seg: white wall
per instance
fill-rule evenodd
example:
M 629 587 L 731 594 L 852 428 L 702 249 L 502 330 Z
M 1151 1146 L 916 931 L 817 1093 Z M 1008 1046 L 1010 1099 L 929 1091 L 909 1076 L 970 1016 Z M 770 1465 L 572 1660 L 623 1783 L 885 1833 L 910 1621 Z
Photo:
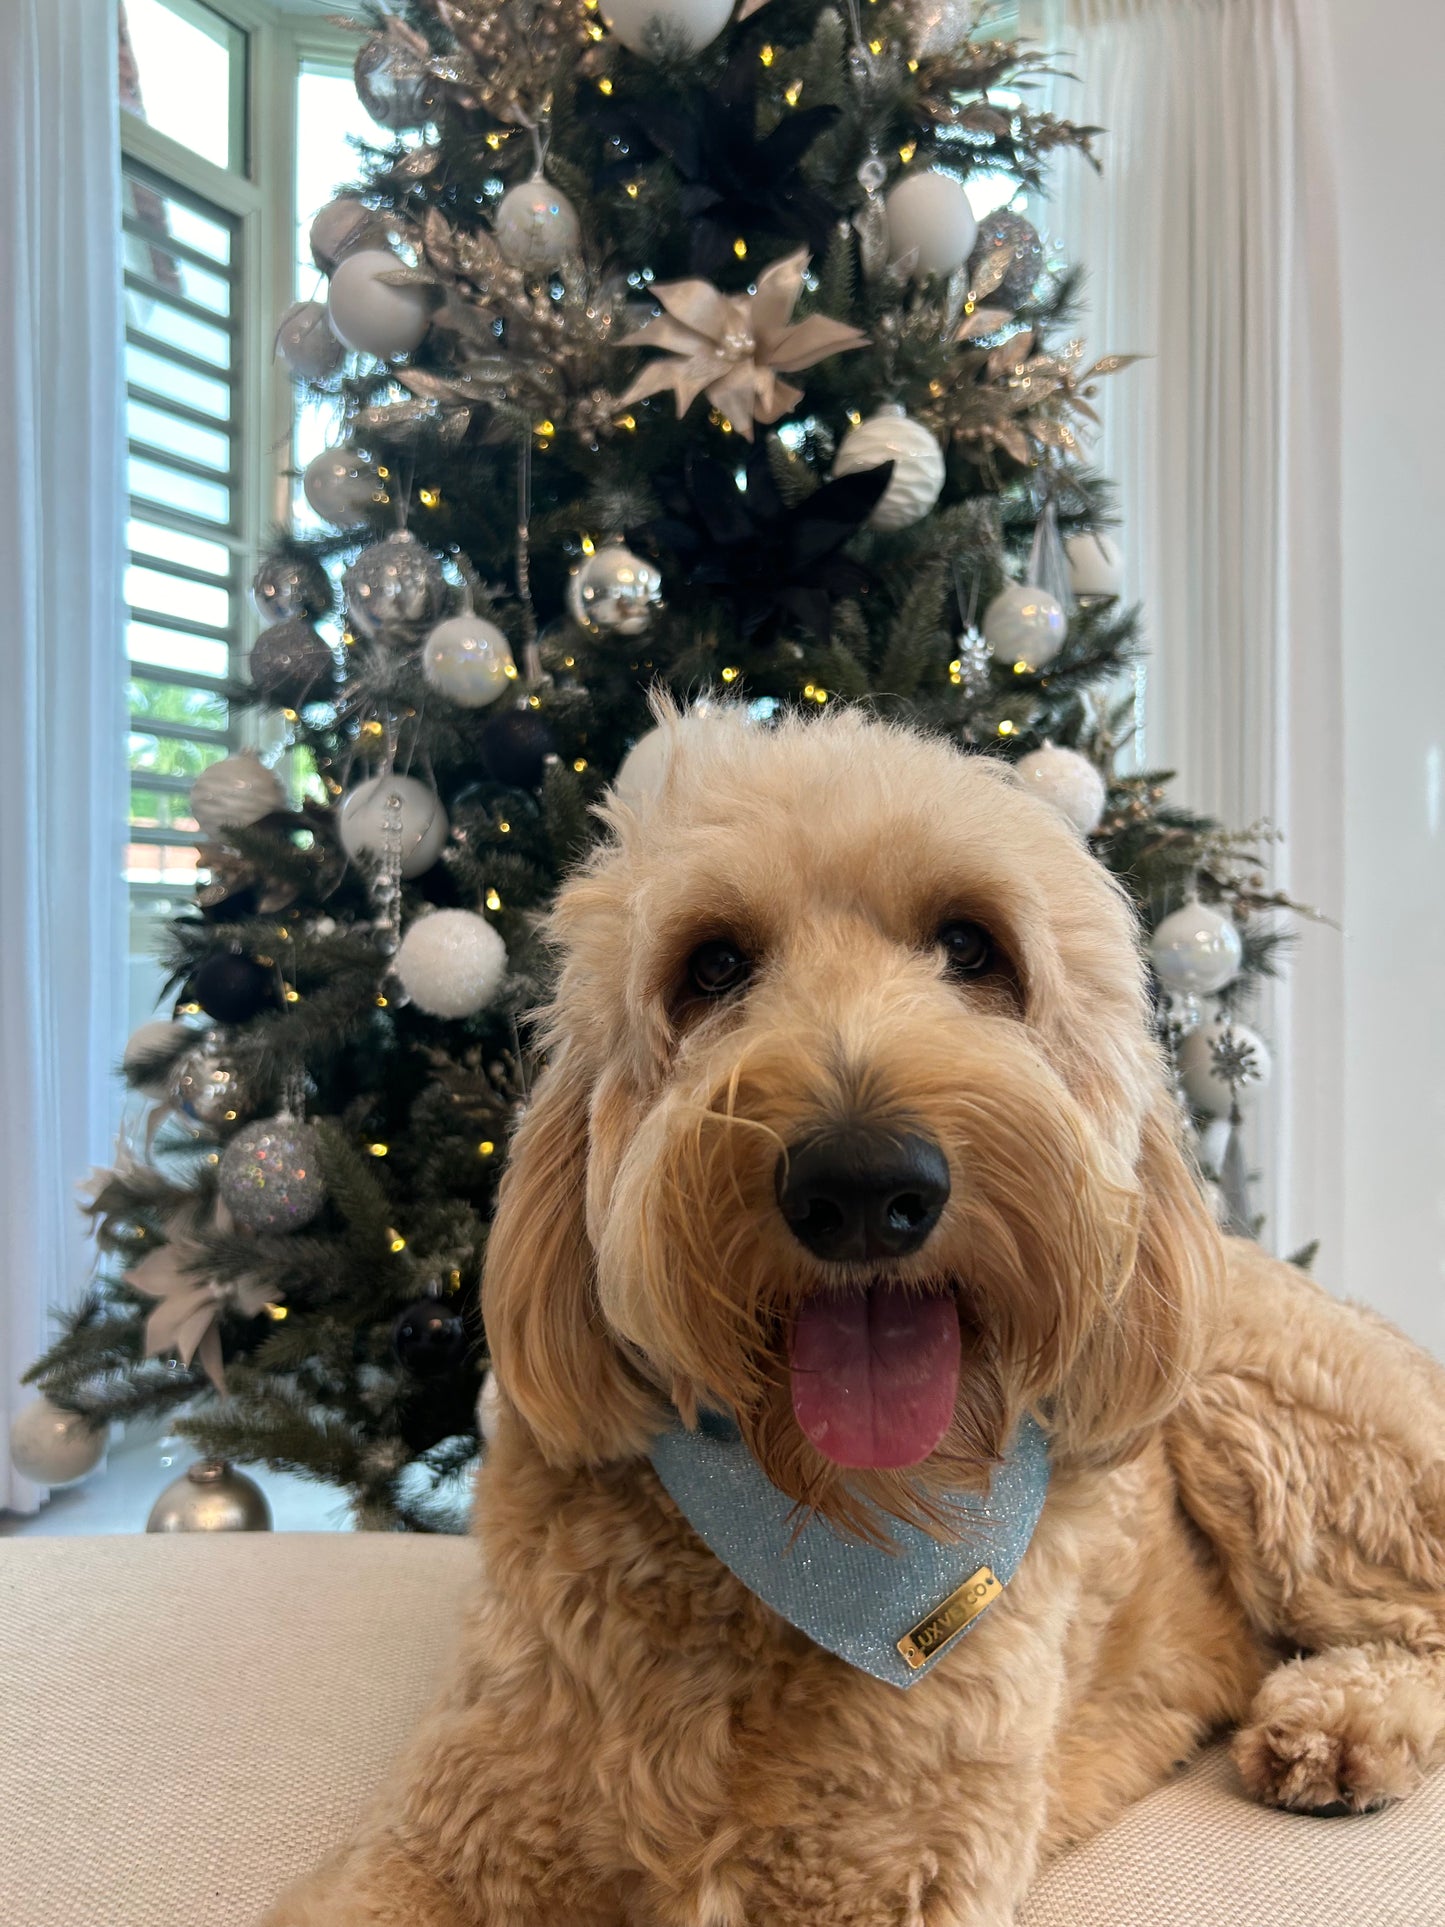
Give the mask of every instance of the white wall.
M 1445 170 L 1445 9 L 1435 0 L 1326 0 L 1336 74 L 1342 205 L 1343 323 L 1345 798 L 1345 1283 L 1445 1357 L 1445 729 L 1445 377 L 1437 366 L 1420 377 L 1418 360 L 1437 361 L 1445 278 L 1440 232 Z

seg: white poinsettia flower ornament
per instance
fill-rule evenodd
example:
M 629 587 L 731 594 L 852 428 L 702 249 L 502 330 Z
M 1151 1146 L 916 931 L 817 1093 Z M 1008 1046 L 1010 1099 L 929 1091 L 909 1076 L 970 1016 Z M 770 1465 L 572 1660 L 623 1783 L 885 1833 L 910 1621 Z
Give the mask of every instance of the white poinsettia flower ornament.
M 856 328 L 817 314 L 795 323 L 791 319 L 802 286 L 807 257 L 805 249 L 775 263 L 758 276 L 755 294 L 725 295 L 703 279 L 690 279 L 654 287 L 652 293 L 666 311 L 623 339 L 618 345 L 654 347 L 665 352 L 642 369 L 620 399 L 619 407 L 671 388 L 681 417 L 701 393 L 705 394 L 736 431 L 751 441 L 755 423 L 772 423 L 801 400 L 802 391 L 779 377 L 810 366 L 832 354 L 865 346 L 869 337 Z

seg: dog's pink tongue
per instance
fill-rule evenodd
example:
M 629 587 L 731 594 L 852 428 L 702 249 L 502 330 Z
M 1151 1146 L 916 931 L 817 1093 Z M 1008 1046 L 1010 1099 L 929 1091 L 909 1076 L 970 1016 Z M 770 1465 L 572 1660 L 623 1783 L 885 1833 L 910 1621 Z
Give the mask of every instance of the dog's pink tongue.
M 865 1292 L 818 1293 L 804 1300 L 797 1314 L 791 1345 L 791 1397 L 796 1420 L 813 1445 L 834 1463 L 851 1468 L 898 1468 L 922 1462 L 939 1444 L 953 1419 L 957 1395 L 961 1344 L 956 1305 L 949 1295 L 922 1295 L 877 1282 Z

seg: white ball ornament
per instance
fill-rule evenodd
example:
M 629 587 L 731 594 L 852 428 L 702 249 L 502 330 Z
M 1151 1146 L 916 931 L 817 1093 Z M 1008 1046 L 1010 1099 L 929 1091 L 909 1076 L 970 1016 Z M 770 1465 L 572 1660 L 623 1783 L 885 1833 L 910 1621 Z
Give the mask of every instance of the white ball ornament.
M 1236 1021 L 1216 1020 L 1188 1031 L 1179 1046 L 1177 1056 L 1181 1087 L 1193 1110 L 1209 1118 L 1224 1119 L 1231 1115 L 1233 1099 L 1229 1078 L 1221 1073 L 1215 1053 L 1222 1046 L 1236 1054 L 1242 1071 L 1236 1083 L 1241 1102 L 1268 1085 L 1272 1072 L 1272 1058 L 1264 1041 L 1255 1031 Z
M 1040 669 L 1057 655 L 1067 636 L 1067 617 L 1059 600 L 1034 584 L 1008 584 L 990 603 L 983 617 L 982 631 L 995 660 L 1005 665 L 1030 671 Z
M 838 448 L 833 470 L 835 476 L 844 476 L 893 462 L 893 472 L 883 494 L 868 517 L 868 526 L 883 532 L 896 532 L 921 520 L 936 504 L 945 480 L 945 459 L 938 441 L 926 427 L 907 416 L 901 407 L 888 405 L 849 431 Z
M 632 52 L 642 54 L 649 52 L 654 26 L 693 53 L 711 44 L 725 28 L 733 12 L 733 0 L 602 0 L 602 15 L 614 37 Z
M 167 1096 L 170 1078 L 177 1053 L 195 1038 L 196 1033 L 182 1023 L 156 1018 L 143 1024 L 131 1034 L 124 1047 L 122 1067 L 129 1084 L 147 1098 L 160 1102 Z M 167 1055 L 169 1067 L 143 1073 L 143 1068 L 163 1055 Z
M 977 222 L 962 181 L 940 170 L 924 170 L 901 177 L 885 196 L 890 256 L 896 261 L 912 254 L 916 276 L 950 275 L 970 258 L 978 235 Z
M 414 1004 L 429 1014 L 453 1020 L 473 1015 L 492 1001 L 505 979 L 508 955 L 502 938 L 484 918 L 467 910 L 443 909 L 422 917 L 410 926 L 403 937 L 394 961 L 395 974 Z
M 227 827 L 247 828 L 269 814 L 286 809 L 286 793 L 278 777 L 252 754 L 242 753 L 212 764 L 197 777 L 190 793 L 191 813 L 204 836 L 217 839 Z
M 582 627 L 630 637 L 645 633 L 661 600 L 662 578 L 658 569 L 619 542 L 608 542 L 584 560 L 569 582 L 568 602 L 571 615 Z
M 577 250 L 580 240 L 580 224 L 575 208 L 565 195 L 540 175 L 511 188 L 500 200 L 494 218 L 494 235 L 503 258 L 514 268 L 535 273 L 546 273 L 558 267 Z
M 373 464 L 349 449 L 335 448 L 322 451 L 309 462 L 303 474 L 303 491 L 310 507 L 321 520 L 339 529 L 354 528 L 365 522 L 375 507 L 387 500 L 382 480 Z
M 1033 792 L 1048 802 L 1070 821 L 1081 834 L 1087 836 L 1097 829 L 1104 813 L 1106 798 L 1106 785 L 1102 774 L 1094 763 L 1078 752 L 1051 744 L 1046 745 L 1021 757 L 1015 767 L 1018 774 Z
M 659 728 L 654 728 L 645 734 L 630 748 L 618 769 L 612 787 L 618 799 L 636 811 L 642 809 L 661 793 L 671 757 L 672 734 Z
M 1064 543 L 1070 587 L 1075 599 L 1083 606 L 1102 604 L 1119 599 L 1123 592 L 1123 556 L 1118 544 L 1105 533 L 1081 532 L 1067 538 Z
M 276 331 L 275 352 L 285 363 L 290 373 L 298 379 L 323 380 L 338 372 L 345 360 L 345 349 L 330 326 L 326 307 L 320 302 L 308 300 L 295 302 L 285 311 Z
M 383 359 L 408 354 L 419 345 L 430 327 L 431 302 L 422 287 L 388 285 L 381 277 L 406 267 L 399 257 L 385 249 L 367 248 L 347 256 L 332 274 L 328 303 L 329 323 L 340 341 L 353 350 Z
M 436 863 L 448 838 L 450 824 L 437 793 L 413 777 L 385 774 L 362 782 L 348 793 L 341 804 L 338 822 L 339 841 L 353 861 L 365 855 L 383 857 L 394 834 L 400 845 L 400 875 L 408 879 L 422 875 Z
M 1231 918 L 1193 898 L 1180 909 L 1164 919 L 1154 931 L 1149 948 L 1154 970 L 1165 990 L 1183 998 L 1211 995 L 1225 987 L 1238 973 L 1242 959 L 1242 944 L 1238 929 Z
M 9 1443 L 12 1463 L 20 1475 L 40 1485 L 54 1488 L 73 1484 L 95 1469 L 105 1455 L 109 1439 L 109 1426 L 94 1427 L 84 1418 L 65 1411 L 43 1395 L 20 1409 L 10 1428 Z
M 322 272 L 330 274 L 345 256 L 363 245 L 375 244 L 385 231 L 384 217 L 367 207 L 354 196 L 340 196 L 325 204 L 313 218 L 308 235 L 309 244 L 313 259 Z
M 487 707 L 505 693 L 517 674 L 508 639 L 496 624 L 474 614 L 461 614 L 441 622 L 430 632 L 422 653 L 422 672 L 428 685 L 459 707 L 471 709 Z

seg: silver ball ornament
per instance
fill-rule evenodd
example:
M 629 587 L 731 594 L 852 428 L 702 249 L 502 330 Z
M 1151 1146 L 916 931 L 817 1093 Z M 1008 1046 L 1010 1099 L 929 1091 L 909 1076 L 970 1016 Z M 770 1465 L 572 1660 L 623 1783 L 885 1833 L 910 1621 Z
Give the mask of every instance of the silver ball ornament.
M 169 1060 L 195 1033 L 189 1026 L 173 1021 L 155 1019 L 142 1024 L 131 1034 L 124 1047 L 122 1067 L 128 1082 L 145 1097 L 158 1101 L 167 1097 L 171 1070 L 152 1070 L 143 1077 L 142 1067 L 165 1054 Z
M 353 72 L 356 91 L 366 112 L 381 125 L 395 132 L 421 127 L 432 118 L 438 97 L 438 85 L 420 54 L 383 34 L 370 36 L 356 56 Z
M 584 627 L 625 636 L 644 634 L 661 602 L 662 578 L 657 568 L 619 542 L 609 542 L 584 559 L 568 584 L 568 607 L 575 620 Z
M 385 232 L 385 216 L 367 207 L 354 196 L 339 196 L 323 206 L 313 218 L 308 235 L 310 250 L 317 267 L 328 276 L 347 254 L 363 246 L 375 245 Z
M 532 273 L 546 273 L 560 266 L 580 245 L 580 220 L 570 200 L 541 175 L 512 187 L 498 203 L 492 228 L 502 257 L 513 267 Z
M 907 416 L 902 407 L 892 406 L 881 409 L 847 433 L 838 449 L 833 468 L 834 476 L 844 476 L 893 462 L 893 472 L 883 494 L 868 517 L 868 526 L 883 532 L 893 532 L 917 523 L 933 508 L 943 488 L 946 472 L 944 454 L 935 436 L 924 425 Z
M 376 506 L 385 504 L 388 498 L 382 479 L 373 464 L 350 449 L 335 448 L 322 451 L 308 463 L 303 475 L 303 492 L 311 508 L 321 520 L 339 529 L 354 528 L 366 521 Z
M 432 305 L 425 287 L 389 285 L 383 277 L 404 269 L 406 264 L 388 249 L 366 248 L 348 255 L 332 273 L 328 301 L 329 323 L 340 341 L 352 350 L 382 359 L 409 354 L 418 346 L 430 328 Z
M 890 253 L 893 260 L 914 256 L 914 274 L 919 277 L 951 274 L 969 259 L 977 238 L 977 222 L 962 181 L 940 170 L 924 170 L 900 177 L 885 197 Z
M 192 1466 L 163 1489 L 152 1506 L 145 1529 L 149 1533 L 212 1532 L 251 1532 L 272 1530 L 272 1516 L 269 1502 L 258 1483 L 225 1461 L 203 1460 Z
M 332 611 L 334 597 L 330 580 L 322 564 L 314 556 L 279 554 L 263 558 L 252 579 L 250 592 L 253 605 L 263 623 L 270 624 L 298 616 L 314 620 L 328 615 Z
M 614 37 L 632 53 L 648 54 L 655 27 L 690 52 L 698 52 L 712 43 L 726 27 L 733 11 L 733 0 L 602 0 L 601 12 Z
M 405 931 L 394 962 L 395 974 L 414 1004 L 431 1015 L 452 1019 L 471 1016 L 492 1001 L 506 978 L 507 956 L 504 940 L 484 918 L 467 910 L 442 909 L 421 917 Z
M 1199 1114 L 1219 1120 L 1230 1117 L 1233 1107 L 1233 1093 L 1228 1076 L 1222 1072 L 1218 1059 L 1221 1048 L 1230 1051 L 1242 1069 L 1235 1083 L 1242 1104 L 1256 1091 L 1267 1087 L 1272 1073 L 1272 1058 L 1266 1043 L 1255 1031 L 1236 1021 L 1218 1020 L 1196 1026 L 1185 1034 L 1177 1050 L 1177 1061 L 1181 1087 L 1192 1108 Z
M 977 240 L 970 254 L 970 272 L 976 275 L 986 261 L 1002 249 L 1008 249 L 1011 258 L 1000 281 L 984 298 L 990 304 L 1016 309 L 1028 301 L 1037 283 L 1044 261 L 1043 246 L 1036 229 L 1021 216 L 1004 207 L 985 217 L 979 224 Z
M 191 812 L 204 837 L 218 839 L 227 827 L 248 827 L 267 815 L 286 809 L 286 793 L 279 779 L 253 755 L 244 752 L 209 765 L 195 780 L 190 793 Z
M 322 1208 L 326 1195 L 320 1167 L 320 1142 L 314 1129 L 306 1122 L 283 1116 L 244 1125 L 222 1153 L 218 1175 L 219 1195 L 237 1224 L 254 1232 L 288 1232 L 306 1226 Z
M 404 879 L 419 876 L 436 864 L 451 830 L 445 809 L 435 792 L 413 777 L 385 774 L 364 781 L 347 793 L 340 806 L 337 832 L 343 849 L 355 861 L 362 856 L 385 857 L 389 837 L 395 835 L 400 847 L 400 873 Z
M 109 1443 L 109 1427 L 105 1423 L 95 1427 L 87 1419 L 63 1410 L 43 1395 L 22 1407 L 11 1423 L 9 1438 L 10 1456 L 16 1472 L 37 1484 L 53 1488 L 71 1485 L 91 1473 L 104 1457 Z
M 169 1082 L 167 1095 L 175 1108 L 191 1121 L 209 1131 L 220 1132 L 243 1121 L 255 1108 L 254 1096 L 241 1071 L 209 1047 L 203 1046 L 184 1056 L 175 1068 Z
M 1067 617 L 1059 600 L 1034 584 L 1009 584 L 988 604 L 981 628 L 995 660 L 1006 666 L 1032 671 L 1040 668 L 1056 657 L 1067 636 Z
M 1150 955 L 1156 975 L 1166 991 L 1183 998 L 1214 994 L 1229 984 L 1238 973 L 1242 959 L 1242 941 L 1232 918 L 1193 898 L 1180 909 L 1164 919 L 1154 931 L 1150 945 Z
M 400 647 L 412 643 L 420 631 L 435 623 L 444 611 L 450 593 L 438 559 L 409 531 L 399 531 L 364 549 L 343 575 L 343 585 L 350 628 L 373 640 Z
M 472 614 L 459 614 L 438 624 L 430 633 L 422 651 L 422 671 L 427 684 L 459 707 L 476 709 L 488 706 L 507 692 L 517 674 L 510 646 L 503 631 L 488 619 Z
M 1124 563 L 1121 549 L 1112 536 L 1099 532 L 1079 532 L 1064 541 L 1070 589 L 1076 601 L 1084 607 L 1106 604 L 1118 600 L 1124 589 Z
M 345 360 L 345 349 L 331 328 L 325 305 L 312 299 L 293 303 L 283 314 L 275 335 L 275 352 L 285 363 L 291 374 L 298 379 L 323 381 L 338 373 Z
M 1056 809 L 1085 837 L 1097 829 L 1104 813 L 1107 792 L 1104 776 L 1094 763 L 1078 752 L 1051 744 L 1047 744 L 1021 758 L 1014 767 L 1028 788 Z
M 248 664 L 252 685 L 271 701 L 289 708 L 299 708 L 308 701 L 324 699 L 332 691 L 337 667 L 330 648 L 305 617 L 299 615 L 280 622 L 262 632 L 253 645 Z

